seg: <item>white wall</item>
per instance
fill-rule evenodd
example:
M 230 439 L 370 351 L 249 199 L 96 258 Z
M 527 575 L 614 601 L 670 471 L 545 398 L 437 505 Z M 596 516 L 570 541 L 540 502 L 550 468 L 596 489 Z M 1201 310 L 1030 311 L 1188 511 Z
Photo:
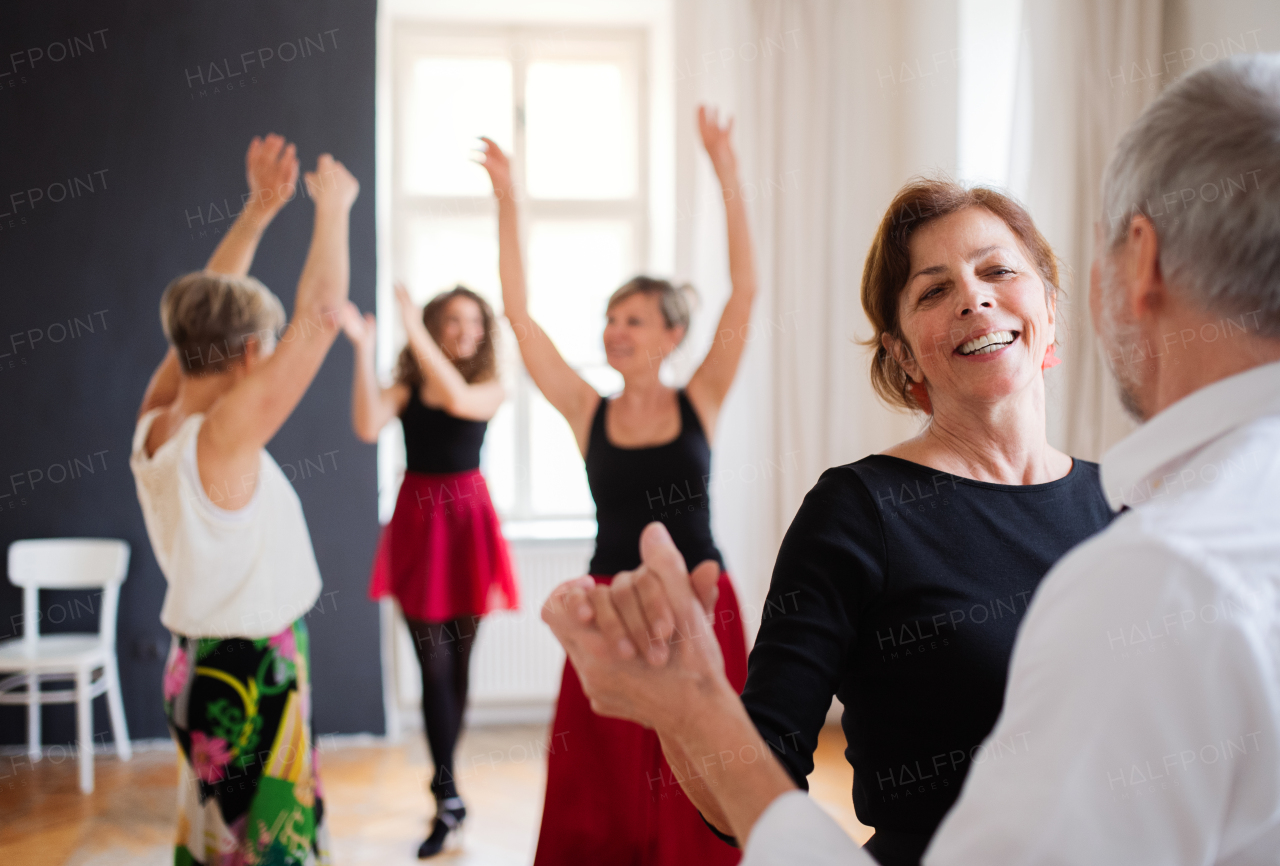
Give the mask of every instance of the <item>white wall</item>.
M 1228 54 L 1262 51 L 1271 52 L 1280 51 L 1280 3 L 1275 0 L 1166 0 L 1164 36 L 1165 56 L 1174 75 L 1199 67 Z

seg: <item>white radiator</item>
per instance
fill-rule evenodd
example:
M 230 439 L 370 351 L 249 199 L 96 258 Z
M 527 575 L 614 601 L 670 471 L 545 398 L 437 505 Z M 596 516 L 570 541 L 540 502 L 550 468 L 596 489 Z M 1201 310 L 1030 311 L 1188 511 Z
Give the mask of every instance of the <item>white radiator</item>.
M 566 579 L 586 573 L 593 546 L 593 539 L 551 540 L 521 538 L 509 541 L 521 593 L 521 611 L 492 613 L 483 620 L 475 645 L 470 668 L 470 696 L 467 724 L 546 722 L 551 718 L 561 678 L 564 653 L 540 617 L 541 606 L 553 588 Z M 405 730 L 421 730 L 420 708 L 421 694 L 420 673 L 410 634 L 394 602 L 384 599 L 382 612 L 383 676 L 388 738 L 397 740 Z

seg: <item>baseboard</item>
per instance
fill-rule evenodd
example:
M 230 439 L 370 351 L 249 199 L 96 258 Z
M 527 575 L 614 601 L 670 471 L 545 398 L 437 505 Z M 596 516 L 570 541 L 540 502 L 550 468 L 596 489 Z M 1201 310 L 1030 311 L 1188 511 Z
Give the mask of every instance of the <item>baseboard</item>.
M 474 703 L 467 708 L 465 722 L 467 727 L 549 724 L 554 714 L 554 702 L 541 699 L 524 702 L 517 702 Z M 385 745 L 395 741 L 382 734 L 362 733 L 319 734 L 317 740 L 321 752 L 337 748 Z M 176 746 L 171 738 L 145 738 L 130 740 L 133 752 L 175 752 Z M 76 744 L 53 744 L 42 746 L 42 758 L 54 763 L 79 756 Z M 422 721 L 419 709 L 401 709 L 402 732 L 421 735 Z M 27 751 L 25 744 L 0 745 L 0 757 L 26 757 Z M 93 750 L 95 755 L 112 755 L 117 752 L 112 742 L 97 742 Z
M 549 724 L 554 716 L 555 701 L 546 699 L 532 699 L 525 701 L 472 701 L 467 708 L 464 721 L 465 727 L 481 727 L 515 725 Z M 423 725 L 420 708 L 414 707 L 401 707 L 399 711 L 399 730 L 402 736 L 410 734 L 417 736 L 421 734 Z
M 466 724 L 472 726 L 492 726 L 526 724 L 550 724 L 554 714 L 554 702 L 545 700 L 522 702 L 506 702 L 490 704 L 479 703 L 469 706 L 466 713 Z
M 130 744 L 133 752 L 144 752 L 161 751 L 174 752 L 176 748 L 171 738 L 147 738 L 131 740 Z M 44 745 L 41 751 L 42 757 L 56 763 L 65 758 L 76 754 L 78 750 L 77 744 L 60 744 Z M 0 757 L 23 756 L 27 755 L 27 746 L 18 744 L 0 746 Z M 94 755 L 109 755 L 117 753 L 113 742 L 97 742 L 93 749 Z

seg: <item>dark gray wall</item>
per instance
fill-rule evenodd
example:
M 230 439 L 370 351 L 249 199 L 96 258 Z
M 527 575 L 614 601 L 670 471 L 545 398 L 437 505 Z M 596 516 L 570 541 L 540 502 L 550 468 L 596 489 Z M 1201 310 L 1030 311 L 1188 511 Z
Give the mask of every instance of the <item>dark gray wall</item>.
M 374 126 L 375 0 L 70 3 L 24 0 L 0 4 L 0 550 L 16 539 L 61 536 L 106 536 L 127 539 L 134 551 L 120 606 L 118 647 L 127 717 L 133 738 L 167 736 L 161 705 L 161 673 L 169 638 L 158 618 L 166 586 L 149 546 L 127 461 L 136 411 L 147 380 L 166 349 L 157 313 L 161 290 L 175 275 L 203 267 L 245 190 L 243 155 L 251 136 L 276 131 L 297 142 L 304 170 L 325 150 L 342 160 L 363 185 L 351 226 L 352 297 L 362 309 L 372 309 L 374 282 Z M 313 638 L 314 719 L 318 733 L 383 731 L 376 606 L 364 594 L 377 531 L 375 450 L 354 440 L 348 416 L 352 351 L 341 337 L 304 400 L 268 447 L 301 497 L 325 584 L 320 605 L 308 616 Z M 302 197 L 285 207 L 265 236 L 252 271 L 291 307 L 312 224 L 313 205 Z M 95 628 L 96 598 L 45 592 L 42 605 L 48 631 Z M 0 582 L 0 640 L 21 633 L 21 592 Z M 74 739 L 73 709 L 47 708 L 44 734 L 48 743 Z M 25 741 L 24 709 L 0 706 L 0 744 Z M 103 698 L 95 709 L 96 731 L 109 732 Z

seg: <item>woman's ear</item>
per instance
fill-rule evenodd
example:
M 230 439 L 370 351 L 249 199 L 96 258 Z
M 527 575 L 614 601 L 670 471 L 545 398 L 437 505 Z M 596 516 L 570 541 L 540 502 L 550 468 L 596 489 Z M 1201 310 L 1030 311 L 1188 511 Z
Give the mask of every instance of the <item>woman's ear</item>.
M 261 341 L 255 336 L 249 336 L 244 339 L 242 354 L 242 364 L 240 365 L 245 373 L 251 372 L 264 358 Z
M 882 334 L 882 345 L 887 353 L 892 357 L 907 374 L 911 381 L 919 383 L 924 381 L 924 376 L 909 347 L 905 342 L 889 334 Z
M 676 325 L 669 329 L 673 343 L 672 350 L 673 351 L 680 346 L 687 332 L 687 327 L 684 325 Z

